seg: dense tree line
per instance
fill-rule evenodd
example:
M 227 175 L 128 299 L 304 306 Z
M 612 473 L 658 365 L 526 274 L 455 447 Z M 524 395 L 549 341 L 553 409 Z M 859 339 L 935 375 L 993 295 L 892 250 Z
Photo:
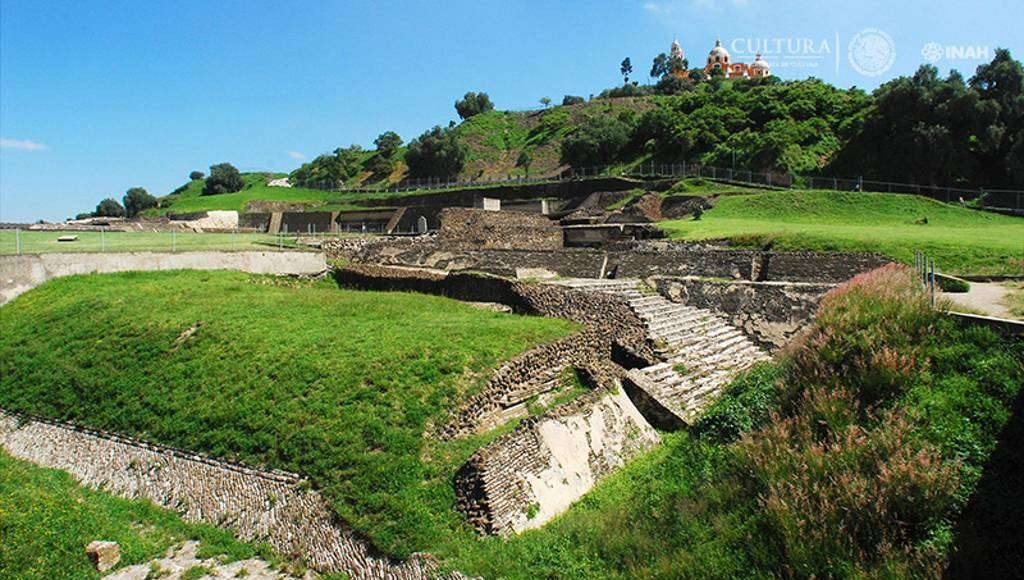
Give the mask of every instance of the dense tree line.
M 896 78 L 869 94 L 857 88 L 842 90 L 815 79 L 784 82 L 777 78 L 731 80 L 682 78 L 672 72 L 686 70 L 686 63 L 674 63 L 665 54 L 656 58 L 650 75 L 661 77 L 656 86 L 625 85 L 604 91 L 598 98 L 653 97 L 655 106 L 636 116 L 589 116 L 563 141 L 562 160 L 576 167 L 628 162 L 643 154 L 661 162 L 687 161 L 740 169 L 869 178 L 922 184 L 1020 187 L 1024 182 L 1024 68 L 1006 50 L 998 49 L 992 62 L 980 66 L 968 82 L 956 70 L 943 79 L 935 67 L 924 65 L 913 76 Z
M 304 164 L 290 174 L 289 178 L 292 184 L 299 186 L 309 186 L 337 188 L 342 186 L 361 171 L 366 155 L 362 148 L 356 144 L 346 148 L 337 147 L 332 154 L 323 154 Z
M 940 185 L 988 185 L 1021 187 L 1024 183 L 1024 69 L 1019 61 L 1014 61 L 1007 50 L 998 49 L 992 62 L 979 66 L 974 76 L 967 81 L 955 70 L 943 79 L 935 67 L 924 65 L 911 77 L 899 77 L 879 87 L 874 93 L 872 106 L 856 120 L 853 135 L 828 170 L 836 174 L 863 175 L 868 178 Z

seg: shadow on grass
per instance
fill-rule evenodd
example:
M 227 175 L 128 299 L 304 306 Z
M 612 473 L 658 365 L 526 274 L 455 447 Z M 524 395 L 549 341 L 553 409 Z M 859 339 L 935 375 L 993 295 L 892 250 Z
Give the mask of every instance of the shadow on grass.
M 1021 526 L 1024 521 L 1024 389 L 1013 404 L 1013 415 L 1001 435 L 996 449 L 985 468 L 982 478 L 957 527 L 957 547 L 944 577 L 951 579 L 974 578 L 1021 578 L 1024 573 L 1024 530 Z

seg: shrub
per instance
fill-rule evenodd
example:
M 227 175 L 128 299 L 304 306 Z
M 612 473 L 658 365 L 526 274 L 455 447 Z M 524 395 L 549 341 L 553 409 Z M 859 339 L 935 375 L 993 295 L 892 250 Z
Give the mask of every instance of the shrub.
M 562 105 L 567 106 L 582 104 L 586 101 L 582 96 L 568 95 L 563 96 Z
M 125 212 L 124 207 L 116 200 L 112 198 L 106 198 L 97 205 L 94 215 L 98 217 L 125 217 Z
M 133 187 L 127 191 L 123 199 L 125 211 L 128 217 L 134 217 L 146 209 L 157 206 L 157 200 L 143 188 L 139 187 Z
M 240 191 L 245 185 L 240 173 L 234 166 L 229 163 L 221 163 L 210 167 L 210 174 L 206 181 L 205 185 L 202 192 L 203 195 L 213 195 Z
M 936 274 L 936 281 L 939 287 L 943 292 L 952 293 L 965 293 L 970 291 L 970 285 L 966 280 L 946 275 Z
M 453 177 L 459 174 L 464 166 L 467 154 L 465 148 L 460 142 L 452 128 L 443 129 L 436 126 L 410 142 L 405 157 L 411 175 L 415 177 Z
M 197 171 L 192 171 L 189 175 L 189 179 L 193 181 L 200 180 L 204 178 L 205 176 L 203 172 L 196 170 Z
M 462 119 L 467 119 L 471 117 L 494 109 L 494 105 L 489 98 L 488 94 L 484 92 L 477 93 L 473 92 L 467 92 L 462 99 L 455 102 L 455 107 L 458 114 Z

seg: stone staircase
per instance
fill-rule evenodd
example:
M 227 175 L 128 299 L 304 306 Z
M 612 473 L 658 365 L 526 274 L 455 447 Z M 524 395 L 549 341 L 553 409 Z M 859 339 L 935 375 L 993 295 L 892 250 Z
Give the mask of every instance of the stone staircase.
M 568 279 L 556 282 L 561 285 L 584 291 L 609 293 L 622 297 L 643 321 L 662 361 L 654 365 L 630 372 L 631 381 L 645 393 L 662 412 L 666 412 L 682 423 L 689 424 L 729 383 L 738 373 L 769 357 L 738 329 L 723 318 L 711 311 L 672 302 L 657 294 L 646 292 L 637 280 Z

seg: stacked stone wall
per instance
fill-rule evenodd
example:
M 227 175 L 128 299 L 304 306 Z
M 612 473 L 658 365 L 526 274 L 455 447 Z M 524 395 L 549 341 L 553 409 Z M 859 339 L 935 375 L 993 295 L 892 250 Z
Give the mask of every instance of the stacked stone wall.
M 284 472 L 259 470 L 133 439 L 53 421 L 7 413 L 0 409 L 0 445 L 13 456 L 47 467 L 68 471 L 85 485 L 126 497 L 147 499 L 161 506 L 178 511 L 186 521 L 212 523 L 229 526 L 245 541 L 266 541 L 281 554 L 299 554 L 312 569 L 324 572 L 343 572 L 354 578 L 381 579 L 415 579 L 432 577 L 432 565 L 420 555 L 403 562 L 379 555 L 361 538 L 337 519 L 328 503 L 317 492 L 309 490 L 298 476 Z
M 545 216 L 520 212 L 497 211 L 457 208 L 448 208 L 440 211 L 440 223 L 439 238 L 442 244 L 450 248 L 467 249 L 488 249 L 511 250 L 519 249 L 542 250 L 557 250 L 563 247 L 563 237 L 561 228 Z

